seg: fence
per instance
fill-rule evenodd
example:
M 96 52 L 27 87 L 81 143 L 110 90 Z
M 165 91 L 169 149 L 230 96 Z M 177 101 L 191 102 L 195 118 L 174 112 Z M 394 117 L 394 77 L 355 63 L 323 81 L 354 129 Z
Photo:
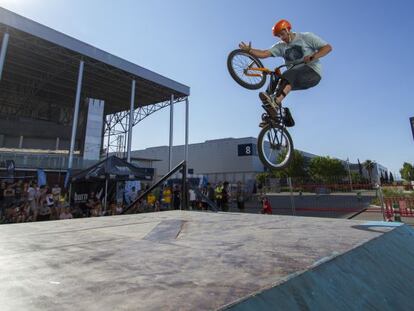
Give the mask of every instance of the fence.
M 414 198 L 406 197 L 398 196 L 400 197 L 389 197 L 384 199 L 384 207 L 385 219 L 390 220 L 401 221 L 401 217 L 414 217 Z
M 331 183 L 322 183 L 303 178 L 269 178 L 265 180 L 264 185 L 258 195 L 259 197 L 264 195 L 269 198 L 272 208 L 274 214 L 304 216 L 339 218 L 349 218 L 367 209 L 373 200 L 378 197 L 378 190 L 370 183 L 363 183 L 353 184 L 340 178 L 331 178 Z

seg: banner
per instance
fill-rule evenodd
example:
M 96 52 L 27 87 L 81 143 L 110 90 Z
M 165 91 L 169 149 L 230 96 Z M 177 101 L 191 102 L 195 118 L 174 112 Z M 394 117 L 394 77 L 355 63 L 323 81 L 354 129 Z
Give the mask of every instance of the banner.
M 141 189 L 141 185 L 140 181 L 126 181 L 125 184 L 124 195 L 126 204 L 130 204 L 134 202 L 138 195 L 138 193 Z
M 38 187 L 43 186 L 47 184 L 46 178 L 46 174 L 45 173 L 42 169 L 38 169 L 37 171 L 38 179 Z

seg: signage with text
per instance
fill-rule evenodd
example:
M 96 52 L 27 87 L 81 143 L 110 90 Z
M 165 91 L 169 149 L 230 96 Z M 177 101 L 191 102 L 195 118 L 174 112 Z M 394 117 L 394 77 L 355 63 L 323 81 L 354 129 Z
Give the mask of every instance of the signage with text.
M 255 144 L 241 144 L 239 145 L 238 146 L 238 156 L 253 156 L 257 155 L 257 148 Z

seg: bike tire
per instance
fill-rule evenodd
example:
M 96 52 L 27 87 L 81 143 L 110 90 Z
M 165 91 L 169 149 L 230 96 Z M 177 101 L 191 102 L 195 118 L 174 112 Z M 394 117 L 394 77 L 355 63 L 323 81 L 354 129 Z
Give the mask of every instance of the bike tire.
M 258 146 L 257 146 L 259 157 L 261 161 L 268 169 L 275 170 L 282 170 L 288 166 L 293 158 L 294 150 L 293 141 L 288 131 L 283 127 L 279 125 L 271 125 L 267 124 L 260 132 L 258 138 Z M 277 161 L 271 161 L 266 151 L 266 134 L 270 131 L 279 131 L 286 140 L 287 144 L 286 153 L 284 157 L 280 163 Z M 273 147 L 267 146 L 271 149 Z
M 238 66 L 235 62 L 239 61 L 247 66 L 247 64 L 252 62 L 258 67 L 263 68 L 263 65 L 259 59 L 252 55 L 240 49 L 232 51 L 228 56 L 227 61 L 227 67 L 229 72 L 231 76 L 238 84 L 247 89 L 254 90 L 259 89 L 265 85 L 266 81 L 266 75 L 262 74 L 261 77 L 251 77 L 247 76 L 242 72 L 241 68 L 235 68 Z

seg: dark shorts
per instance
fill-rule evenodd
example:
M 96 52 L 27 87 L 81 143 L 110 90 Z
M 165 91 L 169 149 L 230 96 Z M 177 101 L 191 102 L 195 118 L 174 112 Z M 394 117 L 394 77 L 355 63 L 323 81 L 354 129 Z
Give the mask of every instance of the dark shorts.
M 306 65 L 296 68 L 287 71 L 282 74 L 282 78 L 286 79 L 292 87 L 292 90 L 302 90 L 310 88 L 316 86 L 320 82 L 321 78 L 319 74 L 310 67 Z

